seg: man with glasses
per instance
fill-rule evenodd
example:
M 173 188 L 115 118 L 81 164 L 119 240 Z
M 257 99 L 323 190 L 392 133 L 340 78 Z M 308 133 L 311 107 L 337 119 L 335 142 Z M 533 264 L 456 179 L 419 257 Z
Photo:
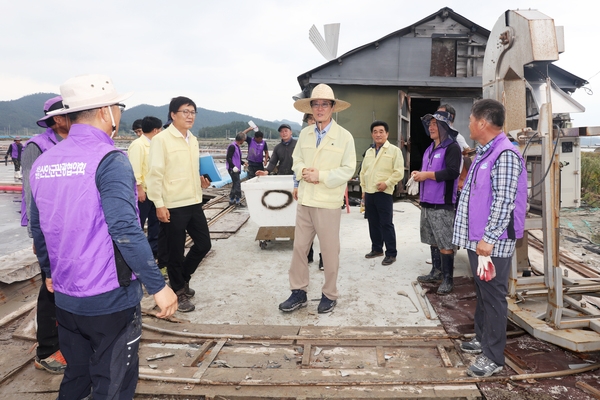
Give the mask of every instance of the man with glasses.
M 318 309 L 319 314 L 333 311 L 339 295 L 337 285 L 340 245 L 339 235 L 341 216 L 341 209 L 348 180 L 353 177 L 356 167 L 356 157 L 353 136 L 333 120 L 333 113 L 347 109 L 351 105 L 344 101 L 336 99 L 332 89 L 324 84 L 319 84 L 313 89 L 311 97 L 297 100 L 294 104 L 296 110 L 314 115 L 315 125 L 310 125 L 302 130 L 293 153 L 293 171 L 299 180 L 298 199 L 293 255 L 289 272 L 290 286 L 293 294 L 278 307 L 281 311 L 290 312 L 307 305 L 307 293 L 309 282 L 309 273 L 307 255 L 315 236 L 318 235 L 323 260 L 325 282 L 322 288 L 322 294 Z
M 202 188 L 207 188 L 210 182 L 199 174 L 199 146 L 197 138 L 191 132 L 196 116 L 196 104 L 188 97 L 176 97 L 171 100 L 168 113 L 173 123 L 151 140 L 149 159 L 150 168 L 146 181 L 148 198 L 154 202 L 162 233 L 158 238 L 166 243 L 159 243 L 159 249 L 166 248 L 168 262 L 167 271 L 171 287 L 178 296 L 178 312 L 192 312 L 196 306 L 189 300 L 195 295 L 195 291 L 189 285 L 192 275 L 211 248 L 210 236 L 206 218 L 202 208 Z M 185 256 L 186 231 L 192 239 L 194 244 Z
M 177 297 L 166 284 L 156 265 L 150 248 L 137 218 L 134 174 L 126 155 L 115 148 L 112 138 L 118 129 L 123 106 L 118 104 L 132 94 L 117 94 L 109 77 L 101 75 L 85 75 L 70 79 L 60 86 L 64 107 L 48 113 L 49 116 L 67 114 L 68 138 L 41 154 L 33 164 L 30 179 L 32 198 L 30 209 L 31 229 L 39 263 L 46 276 L 45 283 L 49 292 L 54 293 L 59 333 L 59 345 L 67 363 L 59 393 L 60 399 L 107 398 L 133 398 L 137 382 L 139 362 L 138 351 L 141 334 L 141 315 L 140 302 L 143 296 L 142 282 L 160 308 L 159 317 L 168 317 L 177 310 Z

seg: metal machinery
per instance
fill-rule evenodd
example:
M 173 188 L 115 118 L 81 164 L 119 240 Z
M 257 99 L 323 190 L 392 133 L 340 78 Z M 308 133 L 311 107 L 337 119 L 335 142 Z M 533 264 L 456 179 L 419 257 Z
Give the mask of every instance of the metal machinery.
M 565 93 L 549 78 L 548 69 L 550 64 L 557 60 L 563 47 L 562 29 L 555 27 L 553 19 L 535 10 L 508 10 L 500 17 L 490 35 L 484 58 L 483 81 L 483 97 L 498 100 L 505 105 L 507 113 L 504 131 L 517 140 L 528 164 L 531 209 L 535 208 L 536 199 L 542 217 L 527 217 L 525 237 L 518 242 L 509 282 L 509 318 L 535 337 L 574 351 L 600 351 L 600 310 L 592 304 L 595 297 L 600 297 L 600 277 L 596 271 L 569 277 L 560 265 L 559 255 L 560 168 L 567 165 L 566 157 L 574 157 L 580 140 L 576 129 L 562 129 L 559 122 L 561 115 L 583 111 L 583 107 Z M 543 234 L 543 254 L 544 276 L 518 276 L 529 261 L 528 244 L 529 230 L 541 230 Z M 528 81 L 525 77 L 527 69 L 534 70 L 539 79 Z M 580 199 L 576 196 L 568 200 L 566 206 L 577 206 Z M 581 189 L 570 187 L 568 192 Z M 580 160 L 573 158 L 575 165 Z

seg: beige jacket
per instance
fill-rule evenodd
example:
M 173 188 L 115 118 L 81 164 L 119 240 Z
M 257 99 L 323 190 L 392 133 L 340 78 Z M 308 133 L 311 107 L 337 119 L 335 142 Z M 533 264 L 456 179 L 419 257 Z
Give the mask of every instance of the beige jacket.
M 153 201 L 156 207 L 176 208 L 202 203 L 202 192 L 199 171 L 199 146 L 197 138 L 188 130 L 189 144 L 175 126 L 171 125 L 158 134 L 151 140 L 149 155 L 149 171 L 146 180 L 148 198 Z
M 148 160 L 150 147 L 150 140 L 144 135 L 142 135 L 133 141 L 129 146 L 127 154 L 133 169 L 136 181 L 136 185 L 142 185 L 144 191 L 147 191 L 147 187 L 145 181 L 149 168 Z
M 376 184 L 384 181 L 387 186 L 384 192 L 388 194 L 392 195 L 396 184 L 404 177 L 404 162 L 401 150 L 387 141 L 382 146 L 377 154 L 374 147 L 368 149 L 363 160 L 360 175 L 360 183 L 363 193 L 367 193 L 372 194 L 378 192 Z
M 340 208 L 342 206 L 347 182 L 353 177 L 356 167 L 356 158 L 354 140 L 350 132 L 340 126 L 333 120 L 330 128 L 317 149 L 316 144 L 317 136 L 314 130 L 314 125 L 304 128 L 301 132 L 293 154 L 293 170 L 296 176 L 300 181 L 298 191 L 298 202 L 305 206 L 330 209 Z M 312 167 L 319 171 L 319 184 L 314 184 L 301 180 L 303 169 Z

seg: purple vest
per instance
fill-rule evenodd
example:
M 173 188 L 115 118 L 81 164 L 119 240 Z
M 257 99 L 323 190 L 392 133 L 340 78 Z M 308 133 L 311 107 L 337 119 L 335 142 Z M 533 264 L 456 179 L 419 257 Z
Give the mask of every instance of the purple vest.
M 102 209 L 100 195 L 95 182 L 97 168 L 103 158 L 110 152 L 118 151 L 106 133 L 89 125 L 76 124 L 71 127 L 68 139 L 61 142 L 41 155 L 33 164 L 30 179 L 33 197 L 39 210 L 40 226 L 45 238 L 50 262 L 54 289 L 59 292 L 74 297 L 89 297 L 108 292 L 119 287 L 113 244 Z
M 230 165 L 228 161 L 226 159 L 226 166 L 227 170 L 231 170 L 235 166 L 237 166 L 241 171 L 241 151 L 239 147 L 235 141 L 234 140 L 228 147 L 234 146 L 234 152 L 232 157 L 232 161 L 233 165 Z
M 20 160 L 23 147 L 23 145 L 15 143 L 14 141 L 10 146 L 11 150 L 11 158 Z
M 491 180 L 491 172 L 498 157 L 505 151 L 512 151 L 518 156 L 522 164 L 522 170 L 519 177 L 515 202 L 515 208 L 511 214 L 509 225 L 499 238 L 501 240 L 509 238 L 514 239 L 523 238 L 527 201 L 527 172 L 524 160 L 520 154 L 503 132 L 494 141 L 490 149 L 478 160 L 474 161 L 470 169 L 471 181 L 468 206 L 469 224 L 469 240 L 478 241 L 483 238 L 493 200 Z
M 433 172 L 442 170 L 446 168 L 445 161 L 445 155 L 447 148 L 451 145 L 457 145 L 455 141 L 449 137 L 434 149 L 435 143 L 431 144 L 424 153 L 421 171 L 431 171 Z M 445 199 L 445 192 L 447 181 L 442 181 L 438 182 L 434 180 L 428 179 L 420 183 L 420 201 L 431 204 L 446 204 Z M 456 195 L 458 184 L 458 179 L 454 179 L 453 186 L 452 204 L 456 203 Z
M 258 144 L 253 137 L 249 144 L 247 157 L 248 161 L 259 163 L 263 164 L 263 156 L 265 143 L 264 139 Z
M 23 150 L 30 144 L 36 144 L 42 153 L 57 144 L 55 134 L 52 128 L 47 128 L 45 132 L 32 138 L 25 143 Z M 25 192 L 26 191 L 22 190 L 21 215 L 21 226 L 27 226 L 28 224 L 27 210 L 25 196 Z

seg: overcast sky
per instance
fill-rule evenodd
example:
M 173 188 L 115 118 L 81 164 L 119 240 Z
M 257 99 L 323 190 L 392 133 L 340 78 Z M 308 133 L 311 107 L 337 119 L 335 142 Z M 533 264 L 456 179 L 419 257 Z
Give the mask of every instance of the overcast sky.
M 174 96 L 183 95 L 192 98 L 199 107 L 225 112 L 234 111 L 269 120 L 289 119 L 300 122 L 301 115 L 293 108 L 291 96 L 300 91 L 297 76 L 326 62 L 308 39 L 308 31 L 314 23 L 322 33 L 324 23 L 341 23 L 338 55 L 412 24 L 446 6 L 490 31 L 504 11 L 511 9 L 536 9 L 553 18 L 556 25 L 564 25 L 566 48 L 557 65 L 588 81 L 589 94 L 580 88 L 573 97 L 587 108 L 585 113 L 573 115 L 576 126 L 600 126 L 600 61 L 598 23 L 600 1 L 551 0 L 541 1 L 476 1 L 336 0 L 218 0 L 181 0 L 169 2 L 161 0 L 82 1 L 78 0 L 30 1 L 0 0 L 2 15 L 0 42 L 0 100 L 11 100 L 36 92 L 58 92 L 61 83 L 73 76 L 91 73 L 102 73 L 110 76 L 119 92 L 134 91 L 134 96 L 126 103 L 129 107 L 140 104 L 164 105 Z

